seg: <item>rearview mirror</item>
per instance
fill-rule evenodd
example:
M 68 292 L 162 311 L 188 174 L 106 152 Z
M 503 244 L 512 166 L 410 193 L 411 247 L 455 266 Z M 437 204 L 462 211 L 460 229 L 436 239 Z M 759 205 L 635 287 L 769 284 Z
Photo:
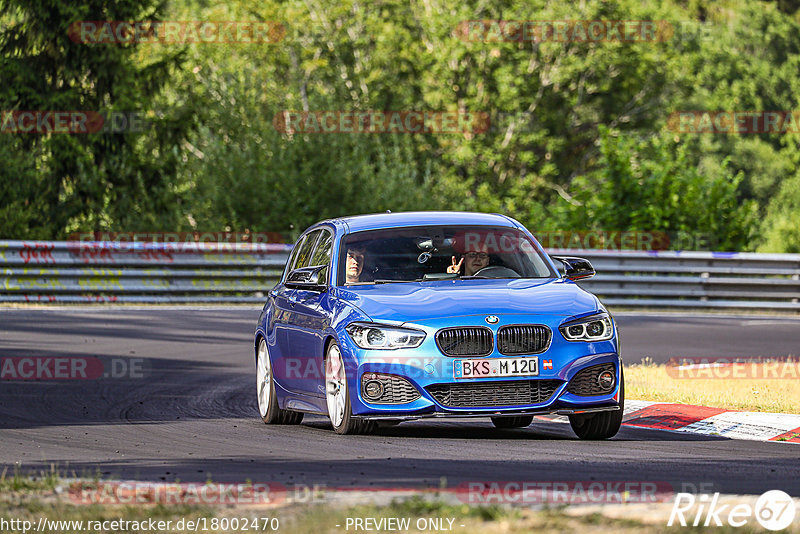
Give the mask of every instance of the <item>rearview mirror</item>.
M 298 289 L 302 289 L 320 291 L 326 290 L 326 282 L 321 276 L 322 272 L 328 268 L 326 264 L 321 266 L 304 267 L 292 270 L 287 276 L 285 283 L 287 287 Z
M 596 272 L 590 262 L 584 258 L 563 256 L 550 256 L 555 260 L 557 260 L 563 263 L 565 267 L 565 271 L 564 278 L 576 281 L 590 278 L 594 276 Z

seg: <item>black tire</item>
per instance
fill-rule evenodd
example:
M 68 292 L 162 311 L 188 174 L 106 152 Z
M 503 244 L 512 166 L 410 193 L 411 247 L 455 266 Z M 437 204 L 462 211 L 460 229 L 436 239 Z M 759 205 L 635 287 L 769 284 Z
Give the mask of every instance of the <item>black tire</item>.
M 337 426 L 333 426 L 335 433 L 342 435 L 360 435 L 370 434 L 374 432 L 377 426 L 376 421 L 365 421 L 355 417 L 352 414 L 349 395 L 347 396 L 345 408 L 345 415 L 341 425 Z
M 623 416 L 624 404 L 624 378 L 620 370 L 620 387 L 619 410 L 611 412 L 602 412 L 594 414 L 582 415 L 570 415 L 569 419 L 572 429 L 579 438 L 585 440 L 601 440 L 608 439 L 616 435 L 620 428 Z
M 492 417 L 491 420 L 495 427 L 502 429 L 517 428 L 521 428 L 529 426 L 533 420 L 533 416 L 513 416 L 509 417 Z
M 373 432 L 376 427 L 376 422 L 372 421 L 365 421 L 354 416 L 352 412 L 349 387 L 347 381 L 346 373 L 337 342 L 331 342 L 326 352 L 325 363 L 325 374 L 326 402 L 329 408 L 329 415 L 333 429 L 338 434 L 343 435 L 368 434 Z M 344 395 L 344 406 L 342 419 L 338 426 L 332 415 L 330 403 L 333 401 L 328 393 L 329 389 L 329 365 L 332 354 L 340 360 L 340 370 L 344 378 L 343 383 L 340 387 L 343 388 L 342 394 Z
M 276 394 L 271 362 L 265 341 L 262 337 L 259 343 L 258 352 L 256 356 L 256 366 L 259 367 L 259 358 L 261 354 L 265 355 L 269 363 L 266 367 L 269 379 L 269 392 L 266 411 L 265 413 L 260 413 L 262 419 L 265 424 L 284 425 L 295 425 L 300 424 L 303 418 L 304 414 L 300 412 L 295 412 L 279 408 Z M 261 384 L 257 384 L 257 394 L 261 395 Z M 261 412 L 260 398 L 259 400 L 259 412 Z

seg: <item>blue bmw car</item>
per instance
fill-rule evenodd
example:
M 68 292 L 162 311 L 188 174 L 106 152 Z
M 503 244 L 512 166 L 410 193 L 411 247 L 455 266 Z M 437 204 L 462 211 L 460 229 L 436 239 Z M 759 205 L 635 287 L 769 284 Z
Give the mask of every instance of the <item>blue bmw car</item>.
M 595 274 L 589 262 L 581 258 L 548 256 L 530 232 L 514 219 L 498 214 L 443 212 L 369 214 L 323 221 L 308 228 L 294 245 L 281 280 L 270 292 L 255 331 L 258 408 L 265 424 L 299 424 L 305 413 L 328 415 L 336 434 L 368 433 L 378 426 L 429 417 L 488 417 L 498 429 L 530 426 L 535 415 L 554 414 L 567 415 L 575 433 L 582 439 L 607 439 L 619 432 L 624 401 L 624 384 L 615 322 L 596 297 L 574 283 Z

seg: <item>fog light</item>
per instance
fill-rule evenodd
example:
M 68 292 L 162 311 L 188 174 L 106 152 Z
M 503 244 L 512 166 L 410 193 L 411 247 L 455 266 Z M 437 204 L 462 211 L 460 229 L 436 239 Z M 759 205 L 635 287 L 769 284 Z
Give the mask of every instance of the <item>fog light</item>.
M 597 381 L 600 388 L 605 391 L 609 391 L 613 388 L 615 380 L 614 375 L 611 371 L 602 371 L 598 376 Z
M 367 397 L 371 399 L 376 400 L 380 398 L 383 394 L 384 390 L 383 384 L 376 380 L 370 380 L 365 384 L 364 388 L 364 392 Z

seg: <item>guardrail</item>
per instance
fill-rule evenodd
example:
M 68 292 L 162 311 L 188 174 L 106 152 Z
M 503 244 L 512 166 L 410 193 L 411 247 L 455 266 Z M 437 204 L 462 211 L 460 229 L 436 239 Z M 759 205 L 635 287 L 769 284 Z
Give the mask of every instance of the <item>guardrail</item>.
M 551 254 L 580 256 L 590 260 L 598 274 L 580 285 L 600 296 L 606 305 L 624 307 L 749 309 L 774 309 L 800 311 L 800 254 L 771 254 L 714 252 L 561 250 L 548 250 Z
M 265 294 L 281 274 L 292 245 L 232 243 L 54 242 L 0 241 L 0 266 L 3 270 L 0 288 L 0 302 L 30 302 L 53 303 L 99 302 L 162 303 L 188 302 L 263 303 Z M 773 254 L 655 251 L 650 252 L 559 249 L 549 253 L 585 257 L 593 263 L 598 275 L 580 284 L 600 297 L 611 307 L 759 309 L 800 310 L 800 254 Z
M 3 270 L 0 286 L 0 302 L 76 303 L 81 302 L 171 303 L 184 302 L 264 302 L 264 293 L 280 278 L 291 246 L 282 244 L 210 243 L 85 242 L 81 241 L 54 242 L 0 241 L 0 266 Z

